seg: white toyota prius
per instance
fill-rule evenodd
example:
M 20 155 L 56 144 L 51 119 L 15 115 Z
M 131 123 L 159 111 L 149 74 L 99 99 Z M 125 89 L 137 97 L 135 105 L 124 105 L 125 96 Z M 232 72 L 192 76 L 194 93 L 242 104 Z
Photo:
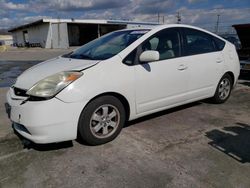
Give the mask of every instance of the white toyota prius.
M 196 27 L 178 24 L 179 25 L 166 25 L 158 26 L 152 29 L 131 29 L 112 32 L 83 46 L 68 54 L 44 62 L 32 67 L 21 74 L 14 85 L 8 90 L 6 108 L 15 130 L 24 137 L 36 143 L 48 143 L 74 140 L 79 136 L 89 144 L 93 145 L 104 144 L 114 139 L 120 132 L 125 122 L 131 120 L 163 110 L 195 101 L 210 98 L 216 103 L 224 103 L 229 97 L 232 89 L 236 83 L 240 72 L 240 63 L 234 45 L 214 34 Z

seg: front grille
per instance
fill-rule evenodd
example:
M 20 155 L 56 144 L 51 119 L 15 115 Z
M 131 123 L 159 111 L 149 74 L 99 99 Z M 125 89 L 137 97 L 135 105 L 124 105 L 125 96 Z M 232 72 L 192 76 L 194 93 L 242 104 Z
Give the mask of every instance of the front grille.
M 27 97 L 29 96 L 26 94 L 27 90 L 22 89 L 14 87 L 13 88 L 14 92 L 16 96 Z

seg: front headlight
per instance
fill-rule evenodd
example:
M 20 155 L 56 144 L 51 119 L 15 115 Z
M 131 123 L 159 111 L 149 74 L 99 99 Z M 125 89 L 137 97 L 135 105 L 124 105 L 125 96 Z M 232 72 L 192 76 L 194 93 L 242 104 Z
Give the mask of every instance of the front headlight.
M 61 72 L 48 77 L 38 82 L 28 90 L 26 94 L 33 96 L 39 97 L 43 97 L 47 98 L 55 96 L 57 94 L 71 83 L 83 75 L 84 74 L 80 72 L 68 71 L 66 72 Z

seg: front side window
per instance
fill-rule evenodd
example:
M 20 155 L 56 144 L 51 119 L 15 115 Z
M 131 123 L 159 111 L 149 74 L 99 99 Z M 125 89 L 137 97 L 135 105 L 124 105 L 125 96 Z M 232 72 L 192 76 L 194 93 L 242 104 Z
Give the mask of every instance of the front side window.
M 174 29 L 166 29 L 157 33 L 153 36 L 151 37 L 142 44 L 142 51 L 150 50 L 154 50 L 159 52 L 160 56 L 160 60 L 163 60 L 178 57 L 180 56 L 180 39 L 178 30 Z
M 211 36 L 208 34 L 204 33 L 204 32 L 193 29 L 185 28 L 184 31 L 185 50 L 185 55 L 193 55 L 207 53 L 216 51 L 216 49 L 213 41 Z
M 120 52 L 131 44 L 143 35 L 149 31 L 150 30 L 122 30 L 124 31 L 119 31 L 113 32 L 95 40 L 88 43 L 82 46 L 82 47 L 71 53 L 63 56 L 63 57 L 79 59 L 101 60 L 104 60 L 112 57 Z
M 139 64 L 139 57 L 141 53 L 145 51 L 150 50 L 158 51 L 160 55 L 160 60 L 171 59 L 171 58 L 180 57 L 181 47 L 180 41 L 180 37 L 179 33 L 177 29 L 167 29 L 160 31 L 147 39 L 140 45 L 131 52 L 128 56 L 124 58 L 123 63 L 129 65 Z
M 134 65 L 137 61 L 136 56 L 137 58 L 137 51 L 138 53 L 137 49 L 138 48 L 134 49 L 129 55 L 126 56 L 128 57 L 124 58 L 123 63 L 127 65 Z

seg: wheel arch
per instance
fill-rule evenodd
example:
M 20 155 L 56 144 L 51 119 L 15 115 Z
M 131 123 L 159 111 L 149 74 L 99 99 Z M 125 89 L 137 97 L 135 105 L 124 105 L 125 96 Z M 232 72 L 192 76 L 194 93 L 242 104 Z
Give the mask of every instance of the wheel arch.
M 130 106 L 128 101 L 122 94 L 114 92 L 104 92 L 106 93 L 102 93 L 98 95 L 97 95 L 90 100 L 89 101 L 86 105 L 85 107 L 92 101 L 96 99 L 97 98 L 104 96 L 112 96 L 117 98 L 123 105 L 125 109 L 125 112 L 126 120 L 129 120 L 130 114 Z
M 215 88 L 213 96 L 215 95 L 217 87 L 220 81 L 225 75 L 229 75 L 231 77 L 232 81 L 232 88 L 234 86 L 235 82 L 235 77 L 233 72 L 232 71 L 228 71 L 224 73 L 221 77 L 217 83 L 216 87 Z
M 235 77 L 233 72 L 229 71 L 227 71 L 223 76 L 227 75 L 226 74 L 230 76 L 232 79 L 232 85 L 236 84 L 235 83 Z

